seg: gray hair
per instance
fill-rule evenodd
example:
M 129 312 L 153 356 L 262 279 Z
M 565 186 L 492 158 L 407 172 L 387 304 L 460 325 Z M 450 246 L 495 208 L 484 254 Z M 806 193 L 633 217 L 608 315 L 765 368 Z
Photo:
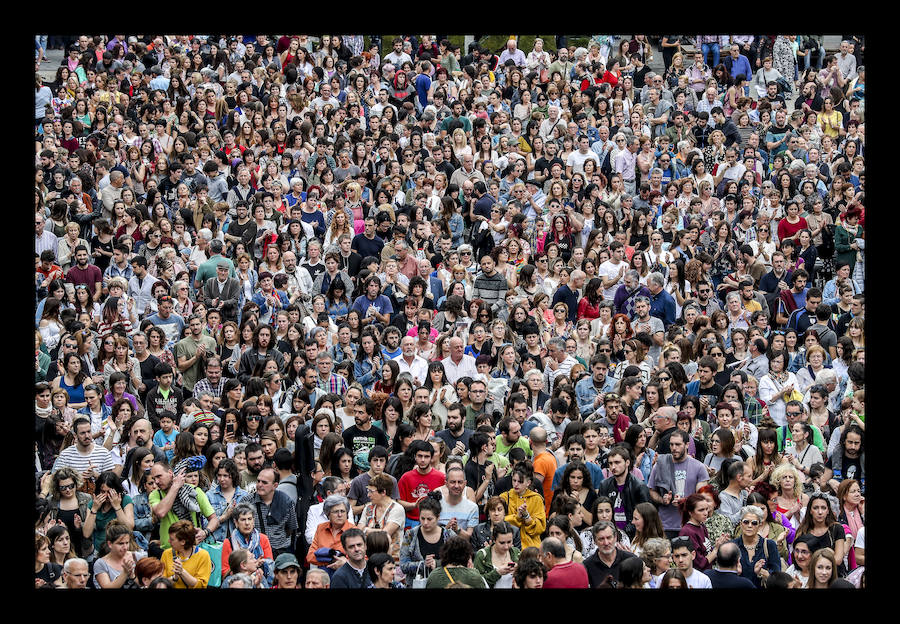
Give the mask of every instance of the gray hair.
M 629 269 L 625 274 L 625 279 L 636 281 L 640 281 L 640 273 L 635 269 Z
M 656 174 L 663 175 L 663 171 L 660 167 L 655 167 L 651 169 L 650 173 L 651 175 Z
M 559 539 L 552 537 L 547 537 L 542 541 L 540 546 L 542 553 L 549 553 L 556 559 L 563 559 L 566 555 L 565 546 Z
M 528 371 L 525 375 L 526 382 L 528 380 L 527 379 L 533 376 L 537 376 L 543 379 L 543 373 L 539 370 L 535 368 L 533 368 Z
M 290 185 L 292 188 L 295 184 L 300 183 L 302 186 L 303 181 L 302 178 L 298 177 L 294 177 L 290 179 Z
M 746 505 L 741 508 L 739 517 L 742 519 L 749 514 L 757 517 L 761 523 L 766 520 L 766 512 L 758 506 L 754 505 Z
M 547 346 L 555 346 L 559 350 L 565 350 L 565 339 L 558 337 L 550 340 Z
M 198 231 L 198 236 L 204 238 L 207 242 L 213 239 L 213 235 L 210 229 L 206 228 L 203 228 Z
M 235 508 L 231 517 L 235 520 L 239 519 L 243 515 L 248 514 L 253 515 L 254 511 L 250 504 L 241 502 Z
M 726 296 L 726 303 L 734 299 L 740 300 L 740 293 L 736 291 L 731 291 L 733 292 L 729 292 Z
M 333 494 L 326 498 L 323 504 L 323 512 L 327 518 L 331 510 L 339 506 L 343 506 L 349 515 L 351 507 L 346 497 L 341 495 Z
M 63 571 L 68 574 L 72 573 L 72 567 L 77 564 L 83 564 L 87 569 L 88 563 L 85 559 L 79 558 L 72 558 L 67 560 L 66 560 L 63 566 Z
M 326 587 L 330 587 L 330 581 L 331 579 L 327 572 L 321 569 L 317 568 L 312 568 L 307 573 L 307 578 L 312 575 L 319 576 L 322 584 Z
M 333 359 L 332 355 L 326 351 L 323 351 L 318 354 L 316 358 L 316 362 L 327 360 L 332 361 Z
M 679 151 L 682 151 L 688 147 L 689 147 L 690 143 L 686 140 L 682 140 L 677 142 L 676 146 Z
M 825 385 L 831 383 L 837 383 L 837 376 L 833 369 L 823 369 L 816 374 L 815 380 L 815 384 L 820 385 Z
M 250 589 L 254 588 L 254 581 L 252 577 L 245 573 L 235 573 L 237 574 L 232 574 L 222 581 L 222 588 L 230 588 L 232 584 L 239 581 L 243 583 L 245 589 Z
M 213 239 L 210 243 L 210 250 L 213 254 L 217 254 L 222 252 L 224 245 L 222 241 L 218 239 Z
M 665 282 L 663 275 L 659 271 L 655 271 L 650 273 L 647 277 L 648 284 L 651 281 L 660 287 L 663 287 Z

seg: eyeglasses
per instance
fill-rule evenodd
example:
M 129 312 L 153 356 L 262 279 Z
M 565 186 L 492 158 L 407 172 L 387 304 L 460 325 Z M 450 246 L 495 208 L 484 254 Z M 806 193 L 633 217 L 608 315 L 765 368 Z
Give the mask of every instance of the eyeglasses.
M 460 255 L 465 256 L 471 256 L 472 254 L 472 252 L 466 251 L 462 251 L 461 250 Z
M 711 353 L 709 354 L 713 357 L 724 357 L 724 354 L 722 353 Z
M 658 376 L 658 381 L 668 381 L 672 378 L 668 376 L 662 377 L 664 376 L 660 376 L 659 378 Z
M 257 415 L 251 415 L 247 416 L 247 418 L 248 421 L 257 420 L 261 420 L 261 416 Z

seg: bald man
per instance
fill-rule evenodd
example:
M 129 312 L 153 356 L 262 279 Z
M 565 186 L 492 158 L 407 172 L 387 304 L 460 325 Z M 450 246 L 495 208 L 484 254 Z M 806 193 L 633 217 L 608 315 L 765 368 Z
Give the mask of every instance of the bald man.
M 469 355 L 464 354 L 464 344 L 461 338 L 455 336 L 450 339 L 450 355 L 442 360 L 447 378 L 450 384 L 455 384 L 458 379 L 465 376 L 473 378 L 477 376 L 477 370 L 475 364 L 475 358 Z

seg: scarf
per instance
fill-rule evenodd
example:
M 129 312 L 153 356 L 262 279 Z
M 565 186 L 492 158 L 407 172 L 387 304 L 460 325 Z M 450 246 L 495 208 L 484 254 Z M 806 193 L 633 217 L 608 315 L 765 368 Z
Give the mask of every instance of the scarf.
M 260 531 L 254 528 L 249 536 L 245 538 L 241 532 L 237 530 L 233 531 L 230 538 L 233 552 L 239 549 L 246 549 L 251 551 L 257 559 L 263 562 L 263 571 L 266 579 L 271 582 L 274 571 L 269 564 L 273 561 L 266 558 L 260 542 Z
M 48 418 L 51 413 L 53 409 L 52 404 L 45 408 L 40 408 L 35 402 L 35 413 L 41 418 Z
M 177 496 L 172 506 L 172 510 L 180 520 L 190 520 L 190 512 L 199 513 L 200 507 L 197 498 L 197 487 L 185 483 L 179 488 Z M 175 473 L 185 471 L 189 468 L 193 471 L 202 469 L 206 462 L 206 458 L 201 455 L 186 458 L 175 465 L 174 470 Z

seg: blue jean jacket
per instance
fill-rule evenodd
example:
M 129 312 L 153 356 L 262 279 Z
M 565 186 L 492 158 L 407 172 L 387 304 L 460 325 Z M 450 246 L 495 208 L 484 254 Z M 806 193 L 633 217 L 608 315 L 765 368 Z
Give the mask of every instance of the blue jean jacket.
M 367 358 L 366 360 L 354 362 L 354 379 L 361 384 L 365 392 L 370 392 L 376 380 L 381 379 L 381 374 L 380 367 L 375 367 Z
M 216 515 L 221 516 L 226 510 L 228 506 L 228 502 L 222 494 L 219 486 L 217 483 L 206 492 L 207 497 Z M 234 518 L 229 518 L 226 522 L 222 523 L 212 534 L 216 542 L 223 542 L 234 529 Z M 246 490 L 236 486 L 234 497 L 237 502 L 249 494 Z

